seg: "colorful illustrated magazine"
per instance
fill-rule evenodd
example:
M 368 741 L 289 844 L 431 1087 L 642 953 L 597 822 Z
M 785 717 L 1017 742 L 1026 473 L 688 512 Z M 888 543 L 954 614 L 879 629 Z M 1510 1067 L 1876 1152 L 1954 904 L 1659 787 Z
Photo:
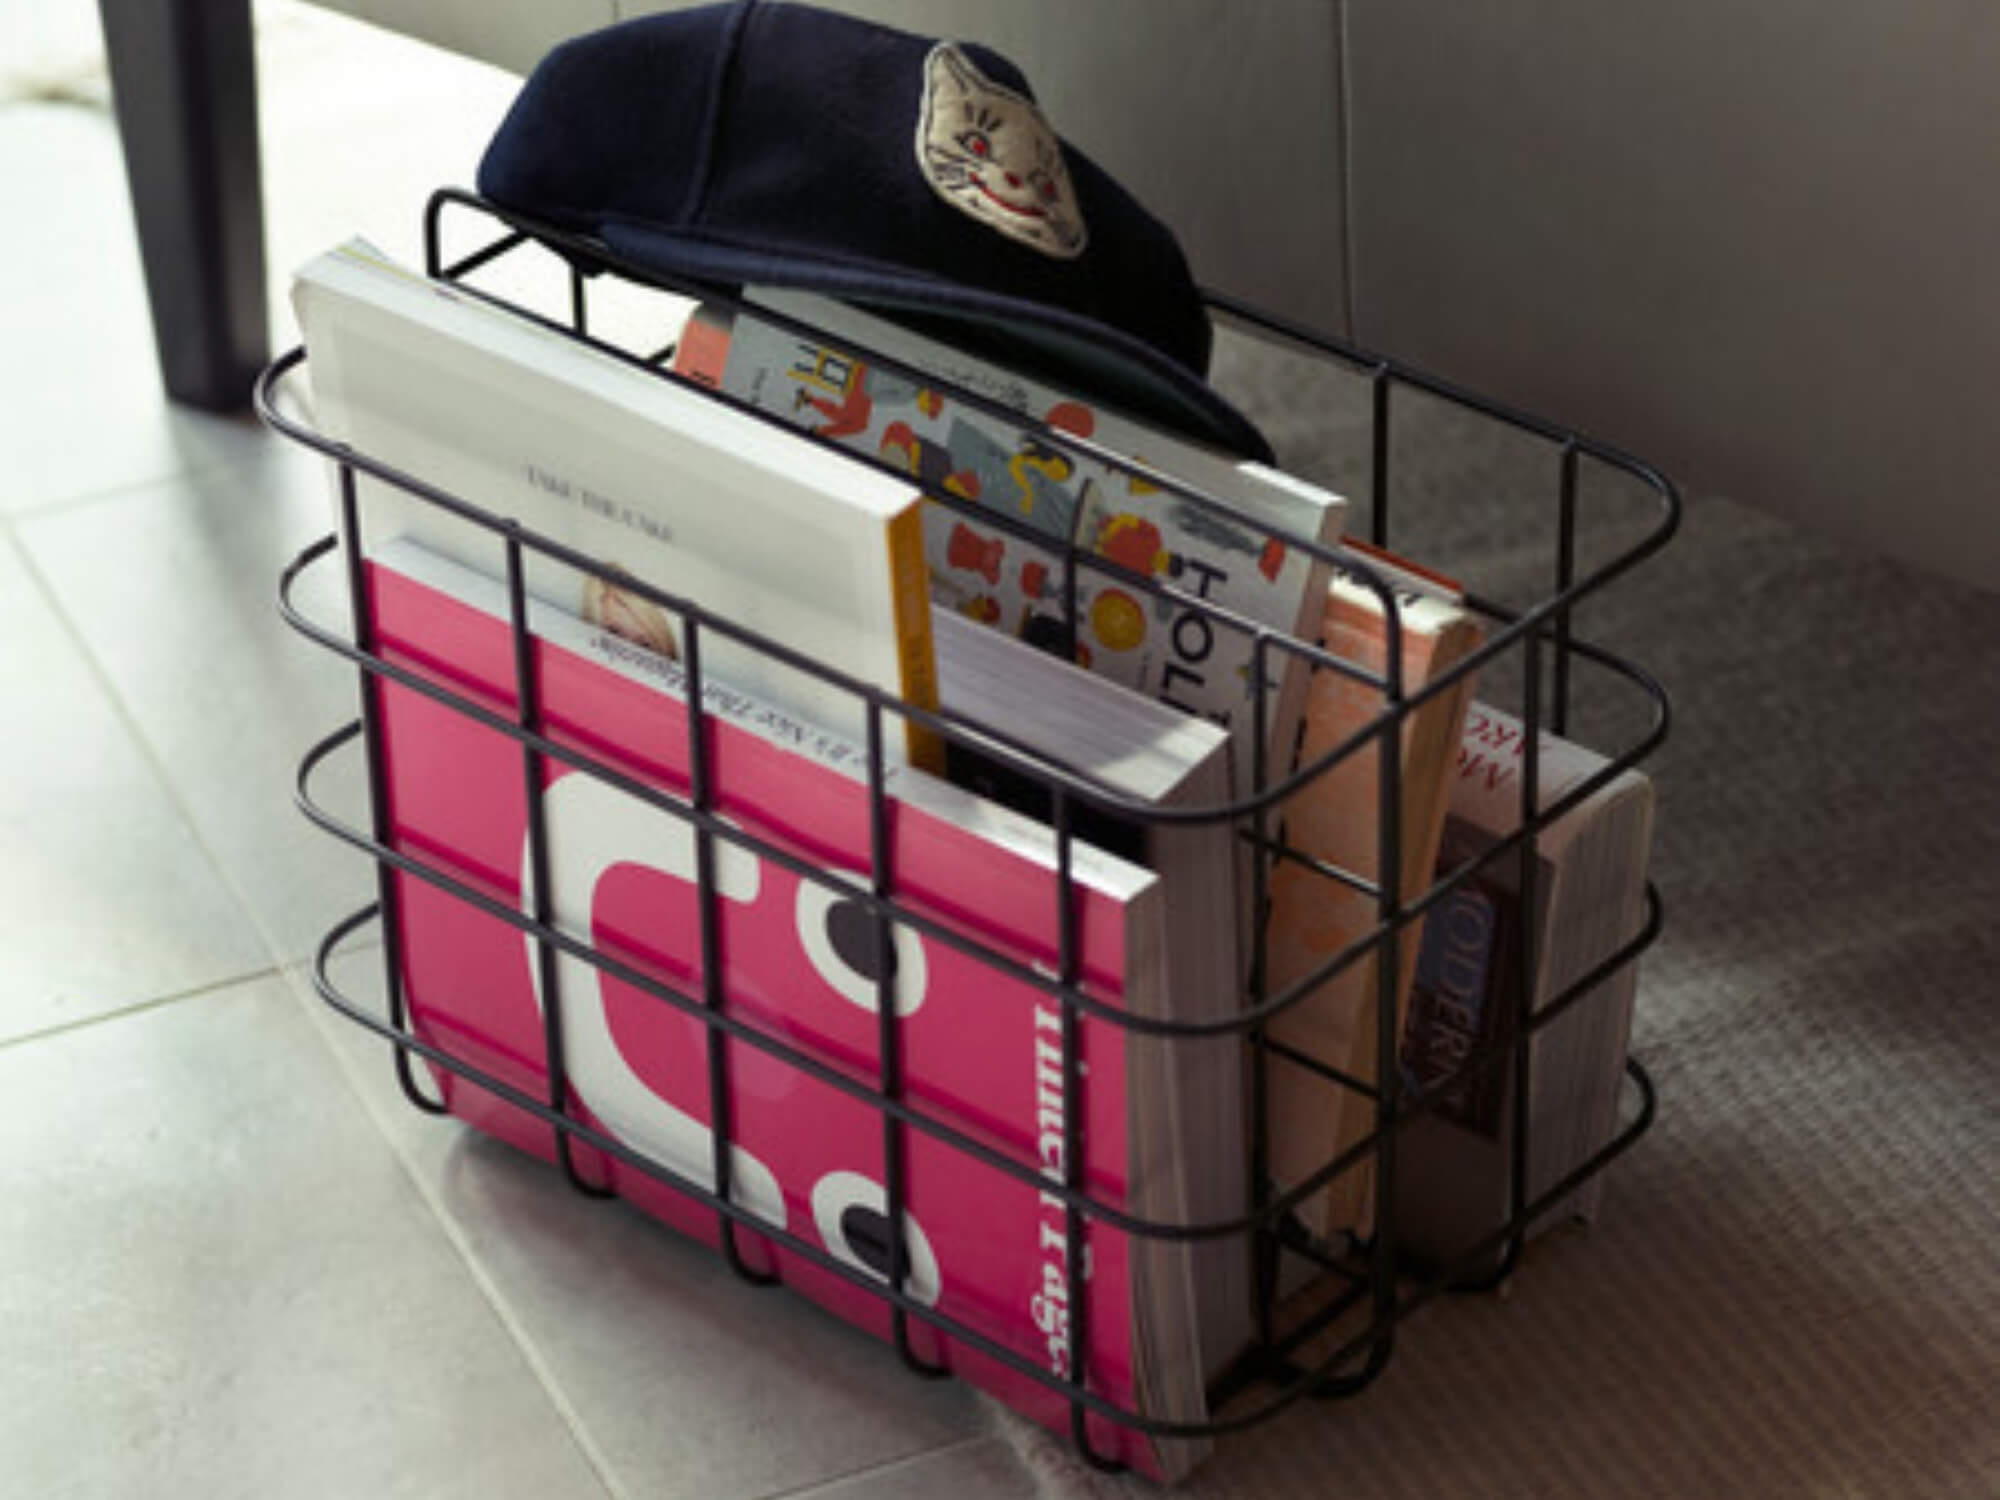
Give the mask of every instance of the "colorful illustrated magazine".
M 1053 651 L 1064 646 L 1063 554 L 1069 543 L 1111 566 L 1077 568 L 1075 658 L 1093 672 L 1245 735 L 1255 711 L 1252 635 L 1122 579 L 1150 578 L 1286 637 L 1313 638 L 1329 574 L 1328 564 L 1290 543 L 1300 537 L 1332 547 L 1340 538 L 1346 502 L 1270 467 L 1229 458 L 825 298 L 758 288 L 755 299 L 831 338 L 840 338 L 1199 488 L 1243 514 L 1237 520 L 1104 463 L 1063 450 L 1019 422 L 967 402 L 937 384 L 888 370 L 821 338 L 806 338 L 755 315 L 703 307 L 689 324 L 675 370 L 815 434 L 892 463 L 918 480 L 1013 518 L 1032 531 L 1024 537 L 934 502 L 923 507 L 932 602 Z M 1272 772 L 1289 765 L 1308 675 L 1301 659 L 1274 649 L 1266 659 L 1266 717 Z M 1237 758 L 1237 796 L 1254 790 L 1255 763 L 1245 738 Z

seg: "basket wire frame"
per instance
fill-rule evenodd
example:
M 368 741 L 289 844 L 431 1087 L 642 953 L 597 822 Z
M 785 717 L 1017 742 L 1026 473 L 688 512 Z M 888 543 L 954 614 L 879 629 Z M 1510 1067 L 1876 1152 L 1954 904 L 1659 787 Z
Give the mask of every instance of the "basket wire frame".
M 1624 1065 L 1638 1105 L 1608 1143 L 1529 1201 L 1530 1055 L 1535 1035 L 1583 1003 L 1659 936 L 1662 901 L 1649 882 L 1643 927 L 1562 992 L 1535 1005 L 1535 923 L 1523 920 L 1514 962 L 1516 1011 L 1449 1076 L 1420 1091 L 1403 1088 L 1398 1056 L 1398 949 L 1429 910 L 1482 871 L 1511 860 L 1524 912 L 1535 911 L 1535 835 L 1657 749 L 1668 731 L 1668 696 L 1650 673 L 1572 630 L 1574 608 L 1667 544 L 1679 523 L 1680 496 L 1667 478 L 1621 452 L 1217 293 L 1206 294 L 1218 316 L 1369 382 L 1371 541 L 1390 544 L 1393 395 L 1407 388 L 1555 447 L 1557 551 L 1550 593 L 1520 611 L 1470 593 L 1465 604 L 1491 623 L 1487 639 L 1461 662 L 1412 691 L 1403 683 L 1400 601 L 1366 556 L 1286 534 L 1283 543 L 1340 567 L 1379 601 L 1385 622 L 1385 669 L 1375 673 L 1150 576 L 1141 578 L 1073 544 L 1061 549 L 1063 622 L 1073 642 L 1080 570 L 1104 573 L 1251 642 L 1253 795 L 1213 807 L 1160 809 L 1136 803 L 1083 770 L 1040 755 L 999 726 L 915 706 L 690 601 L 622 575 L 618 583 L 680 619 L 687 708 L 688 795 L 677 798 L 543 732 L 524 577 L 529 552 L 602 579 L 605 564 L 319 433 L 285 411 L 278 394 L 306 357 L 296 348 L 273 362 L 256 385 L 257 410 L 278 433 L 332 459 L 338 472 L 338 530 L 305 548 L 281 574 L 278 607 L 295 631 L 358 669 L 360 715 L 310 747 L 298 768 L 296 800 L 308 820 L 374 861 L 377 900 L 331 927 L 314 956 L 315 988 L 332 1009 L 390 1041 L 400 1087 L 416 1109 L 447 1112 L 417 1081 L 414 1059 L 485 1091 L 549 1127 L 562 1171 L 581 1194 L 612 1197 L 575 1159 L 577 1143 L 709 1207 L 730 1267 L 758 1285 L 779 1279 L 750 1265 L 736 1240 L 738 1226 L 887 1303 L 900 1359 L 924 1377 L 950 1373 L 917 1352 L 913 1322 L 1060 1393 L 1070 1408 L 1072 1442 L 1095 1467 L 1118 1468 L 1093 1443 L 1092 1417 L 1161 1439 L 1214 1437 L 1256 1426 L 1302 1399 L 1354 1394 L 1387 1367 L 1399 1321 L 1443 1292 L 1494 1287 L 1517 1265 L 1533 1221 L 1630 1148 L 1655 1118 L 1655 1089 L 1637 1058 Z M 969 954 L 1060 1006 L 1064 1160 L 1060 1183 L 921 1110 L 906 1099 L 892 969 L 878 966 L 877 1077 L 868 1085 L 729 1013 L 718 949 L 721 897 L 715 878 L 716 842 L 731 843 L 867 908 L 878 952 L 887 952 L 897 923 Z M 1252 911 L 1263 911 L 1273 865 L 1288 860 L 1373 899 L 1375 924 L 1312 973 L 1270 994 L 1259 932 L 1241 1009 L 1222 1021 L 1189 1022 L 1126 1013 L 1079 988 L 1073 853 L 1078 806 L 1151 825 L 1227 822 L 1251 849 Z M 888 715 L 989 755 L 1047 788 L 1056 848 L 1058 963 L 1049 975 L 900 904 L 889 829 L 885 742 Z M 1518 827 L 1406 900 L 1399 877 L 1373 879 L 1312 859 L 1283 841 L 1281 805 L 1348 755 L 1376 749 L 1379 805 L 1376 870 L 1402 871 L 1400 731 L 1410 712 L 1511 651 L 1521 656 L 1523 759 Z M 1250 1211 L 1222 1223 L 1150 1222 L 1088 1193 L 1082 1180 L 1080 1023 L 1083 1018 L 1170 1040 L 1234 1035 L 1248 1049 Z M 865 893 L 715 814 L 708 761 L 702 641 L 717 633 L 848 692 L 865 707 L 871 857 Z M 1061 1201 L 1070 1322 L 1067 1370 L 1060 1375 L 911 1295 L 903 1234 L 908 1134 L 915 1130 Z M 1091 1387 L 1086 1226 L 1170 1241 L 1235 1239 L 1252 1259 L 1256 1344 L 1210 1387 L 1211 1421 L 1178 1423 L 1125 1408 Z M 889 1242 L 879 1276 L 753 1214 L 731 1197 L 729 1048 L 752 1046 L 879 1112 Z M 560 928 L 551 914 L 544 787 L 553 761 L 690 824 L 695 838 L 701 990 L 688 995 Z M 358 474 L 393 486 L 490 534 L 504 551 L 515 696 L 506 716 L 385 657 L 376 648 L 362 558 L 367 550 Z M 558 958 L 566 954 L 702 1022 L 706 1038 L 712 1182 L 700 1183 L 574 1116 L 564 1051 Z M 519 746 L 529 819 L 529 873 L 521 911 L 394 845 L 381 731 L 383 690 L 391 684 L 441 704 Z M 532 938 L 544 1003 L 547 1090 L 533 1096 L 415 1033 L 403 984 L 398 878 L 424 881 Z M 625 263 L 601 244 L 446 188 L 425 210 L 426 271 L 664 378 L 671 346 L 641 358 L 590 335 L 589 287 L 603 273 L 742 311 L 741 295 Z M 1504 1066 L 1511 1068 L 1510 1217 L 1444 1266 L 1415 1267 L 1400 1253 L 1392 1210 L 1398 1135 L 1449 1090 Z M 1306 766 L 1269 766 L 1267 684 L 1285 658 L 1356 679 L 1380 695 L 1382 710 L 1370 724 Z M 1375 1128 L 1282 1193 L 1267 1182 L 1273 1062 L 1306 1070 L 1358 1096 Z M 1650 725 L 1597 772 L 1544 807 L 1537 792 L 1538 728 L 1567 732 L 1577 662 L 1616 682 L 1650 710 Z M 1370 955 L 1375 959 L 1376 1081 L 1356 1077 L 1269 1034 L 1274 1018 Z M 1149 483 L 1217 517 L 1270 537 L 1272 527 L 1180 478 L 760 306 L 756 317 L 855 352 L 885 371 L 941 389 L 1067 455 Z M 1584 458 L 1639 482 L 1656 503 L 1650 528 L 1580 577 L 1577 560 L 1579 465 Z M 1378 1185 L 1374 1235 L 1343 1255 L 1299 1240 L 1288 1224 L 1296 1206 L 1366 1161 Z M 568 322 L 549 319 L 467 281 L 501 258 L 538 244 L 568 261 Z M 335 953 L 370 924 L 382 932 L 383 1013 L 348 996 L 330 976 Z M 366 828 L 326 809 L 313 786 L 320 766 L 360 742 L 371 811 Z M 314 619 L 292 599 L 300 577 L 341 555 L 352 627 L 344 632 Z M 1344 1288 L 1310 1314 L 1278 1326 L 1279 1262 L 1299 1256 Z M 921 488 L 930 500 L 1051 548 L 1023 522 L 845 447 L 837 450 Z M 449 210 L 495 227 L 483 245 L 446 261 L 441 220 Z M 702 392 L 806 442 L 836 446 L 719 392 Z M 1308 1348 L 1365 1307 L 1365 1324 L 1328 1349 Z

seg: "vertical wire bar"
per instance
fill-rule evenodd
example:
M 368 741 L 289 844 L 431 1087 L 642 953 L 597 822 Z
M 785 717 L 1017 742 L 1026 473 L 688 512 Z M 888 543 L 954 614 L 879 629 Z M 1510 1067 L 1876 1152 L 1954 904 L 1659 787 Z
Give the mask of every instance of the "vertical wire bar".
M 516 692 L 516 722 L 531 733 L 540 731 L 539 681 L 527 619 L 523 553 L 518 524 L 510 521 L 505 532 L 506 568 Z M 539 751 L 524 743 L 522 766 L 529 841 L 531 889 L 527 893 L 531 914 L 538 925 L 546 927 L 552 922 L 552 885 L 548 850 L 543 757 Z M 534 945 L 543 1001 L 543 1020 L 549 1109 L 566 1120 L 569 1094 L 562 1017 L 559 968 L 555 948 L 538 932 Z M 608 1189 L 587 1182 L 575 1163 L 570 1132 L 556 1128 L 556 1148 L 563 1173 L 577 1190 L 595 1198 L 614 1196 Z
M 1057 846 L 1058 940 L 1058 976 L 1066 993 L 1076 986 L 1080 969 L 1073 874 L 1073 838 L 1067 789 L 1052 783 L 1052 817 Z M 1069 1320 L 1068 1379 L 1073 1389 L 1085 1389 L 1088 1360 L 1087 1262 L 1082 1212 L 1073 1201 L 1065 1204 L 1065 1273 Z M 1081 1097 L 1080 1020 L 1076 1006 L 1064 998 L 1060 1023 L 1063 1123 L 1063 1178 L 1066 1189 L 1075 1194 L 1083 1182 Z M 1098 1454 L 1091 1441 L 1085 1405 L 1071 1399 L 1071 1435 L 1076 1448 L 1092 1466 L 1111 1473 L 1123 1466 Z
M 1566 592 L 1575 580 L 1576 516 L 1579 454 L 1575 439 L 1565 441 L 1562 452 L 1560 476 L 1558 556 L 1556 588 L 1558 594 Z M 1567 734 L 1570 702 L 1571 641 L 1571 608 L 1566 604 L 1554 614 L 1555 653 L 1553 702 L 1549 727 L 1558 735 Z
M 1512 1145 L 1509 1164 L 1513 1227 L 1495 1280 L 1510 1274 L 1524 1247 L 1528 1228 L 1522 1212 L 1530 1200 L 1529 1172 L 1532 1083 L 1530 1065 L 1533 1038 L 1529 1029 L 1534 1012 L 1539 965 L 1538 918 L 1539 871 L 1539 741 L 1541 717 L 1541 642 L 1539 632 L 1530 631 L 1524 639 L 1522 776 L 1519 813 L 1526 835 L 1517 847 L 1518 929 L 1513 1055 Z
M 1251 1182 L 1253 1207 L 1261 1214 L 1274 1194 L 1270 1180 L 1269 1061 L 1267 1026 L 1261 1023 L 1251 1028 L 1250 1118 L 1251 1134 Z M 1252 953 L 1248 977 L 1248 998 L 1254 1009 L 1266 998 L 1268 946 L 1264 917 L 1268 899 L 1267 837 L 1270 812 L 1260 801 L 1252 813 L 1251 918 Z M 1260 1222 L 1252 1233 L 1254 1308 L 1257 1341 L 1267 1351 L 1275 1342 L 1275 1304 L 1282 1251 L 1276 1228 Z M 1271 781 L 1268 754 L 1267 636 L 1260 631 L 1253 644 L 1252 681 L 1255 734 L 1252 741 L 1253 797 L 1260 799 Z
M 886 1103 L 900 1103 L 903 1086 L 900 1021 L 893 924 L 887 913 L 878 909 L 874 919 L 879 1079 L 880 1094 Z M 881 704 L 872 700 L 868 704 L 866 745 L 868 758 L 870 806 L 871 888 L 878 900 L 888 900 L 893 890 L 893 859 L 886 788 Z M 885 1204 L 889 1231 L 888 1280 L 893 1293 L 903 1294 L 908 1264 L 905 1218 L 905 1138 L 903 1122 L 892 1110 L 882 1110 Z M 901 1305 L 890 1304 L 895 1346 L 905 1366 L 927 1377 L 940 1377 L 949 1373 L 918 1358 L 909 1341 L 908 1313 Z
M 1386 365 L 1377 365 L 1372 375 L 1371 539 L 1376 547 L 1389 547 L 1391 378 Z
M 577 335 L 587 335 L 588 329 L 586 280 L 581 270 L 572 263 L 569 270 L 572 326 Z
M 1403 837 L 1401 812 L 1402 752 L 1406 706 L 1400 602 L 1392 592 L 1385 615 L 1384 712 L 1378 743 L 1377 921 L 1384 929 L 1375 952 L 1377 1025 L 1375 1123 L 1373 1241 L 1370 1264 L 1374 1335 L 1362 1380 L 1372 1379 L 1386 1364 L 1394 1345 L 1397 1306 L 1396 1161 L 1400 1091 L 1398 980 L 1400 973 Z
M 711 1016 L 720 1016 L 726 1004 L 720 924 L 721 899 L 716 879 L 713 835 L 698 823 L 694 827 L 699 936 L 704 1005 Z M 706 814 L 711 810 L 712 792 L 702 668 L 700 622 L 694 618 L 682 617 L 682 658 L 686 676 L 686 725 L 688 737 L 689 801 L 696 814 Z M 711 1023 L 705 1026 L 713 1189 L 716 1198 L 726 1204 L 732 1195 L 731 1114 L 725 1038 L 720 1028 Z M 758 1285 L 774 1284 L 779 1278 L 752 1269 L 743 1256 L 736 1237 L 736 1223 L 728 1214 L 717 1212 L 721 1249 L 732 1270 L 742 1279 Z
M 440 223 L 441 203 L 434 197 L 426 206 L 423 225 L 425 275 L 434 281 L 442 278 L 442 235 Z
M 339 464 L 340 513 L 352 628 L 356 649 L 373 657 L 377 649 L 373 612 L 365 584 L 356 473 L 350 463 Z M 360 671 L 360 704 L 373 835 L 378 845 L 389 847 L 393 836 L 389 807 L 387 768 L 381 724 L 381 682 L 371 673 Z M 376 861 L 377 902 L 382 924 L 385 996 L 389 1023 L 399 1033 L 406 1031 L 408 1010 L 403 984 L 402 935 L 396 874 L 387 863 Z M 422 1112 L 444 1114 L 446 1106 L 426 1096 L 416 1083 L 409 1052 L 399 1046 L 391 1047 L 399 1085 L 406 1099 Z

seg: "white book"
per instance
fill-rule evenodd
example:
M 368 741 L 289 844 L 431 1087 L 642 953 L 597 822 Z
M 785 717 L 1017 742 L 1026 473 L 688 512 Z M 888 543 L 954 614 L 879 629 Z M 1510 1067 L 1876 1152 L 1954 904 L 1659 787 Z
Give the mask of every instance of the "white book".
M 316 258 L 298 273 L 292 293 L 307 348 L 316 415 L 327 437 L 600 562 L 610 579 L 626 573 L 924 708 L 936 704 L 918 501 L 913 487 L 777 431 L 669 378 L 397 265 L 357 240 Z M 809 718 L 860 737 L 865 721 L 859 698 L 711 629 L 704 636 L 704 660 L 740 684 Z M 404 533 L 491 575 L 504 567 L 504 544 L 489 532 L 364 474 L 360 488 L 368 544 Z M 528 588 L 590 619 L 617 611 L 673 655 L 685 623 L 600 579 L 528 552 Z M 891 736 L 917 760 L 932 754 L 927 735 Z

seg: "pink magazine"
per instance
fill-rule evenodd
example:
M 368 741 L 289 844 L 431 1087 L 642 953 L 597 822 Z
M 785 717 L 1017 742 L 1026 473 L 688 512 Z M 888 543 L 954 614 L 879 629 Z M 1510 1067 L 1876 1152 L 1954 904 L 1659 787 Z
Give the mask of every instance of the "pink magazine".
M 1059 1182 L 1063 1133 L 1059 1000 L 900 923 L 893 938 L 904 1098 L 914 1109 Z M 1070 1309 L 1061 1200 L 912 1126 L 903 1132 L 906 1293 L 1056 1376 L 1068 1376 Z M 872 1090 L 879 1083 L 875 926 L 865 907 L 719 836 L 712 843 L 725 1011 Z M 732 1201 L 872 1280 L 887 1280 L 884 1116 L 878 1108 L 741 1040 L 725 1040 Z M 704 992 L 692 825 L 552 758 L 542 769 L 554 924 L 698 1003 Z M 567 954 L 556 965 L 571 1113 L 706 1190 L 713 1187 L 708 1028 L 702 1020 Z M 385 680 L 381 706 L 391 844 L 514 909 L 526 910 L 529 837 L 522 747 L 459 712 Z M 1047 831 L 909 769 L 889 768 L 888 843 L 898 901 L 1020 963 L 1053 975 L 1058 961 L 1057 883 Z M 536 1098 L 548 1098 L 542 984 L 532 937 L 421 879 L 396 876 L 410 1026 L 422 1040 Z M 713 809 L 730 824 L 866 888 L 871 861 L 866 763 L 859 751 L 712 682 L 705 684 Z M 536 604 L 534 650 L 545 734 L 680 799 L 688 794 L 685 678 L 674 663 Z M 513 639 L 496 582 L 394 542 L 367 569 L 378 652 L 510 718 L 514 711 Z M 1151 875 L 1078 846 L 1075 930 L 1081 988 L 1105 1003 L 1143 1008 L 1159 983 L 1160 895 Z M 1094 1222 L 1087 1228 L 1087 1386 L 1122 1409 L 1143 1409 L 1133 1305 L 1137 1256 L 1126 1234 Z M 1126 1032 L 1086 1016 L 1079 1023 L 1084 1187 L 1095 1199 L 1130 1209 Z M 748 1226 L 737 1227 L 744 1260 L 881 1338 L 891 1337 L 891 1305 Z M 912 1350 L 1065 1434 L 1071 1409 L 1061 1394 L 911 1316 Z M 720 1243 L 715 1210 L 581 1142 L 573 1143 L 578 1171 L 699 1240 Z M 548 1160 L 556 1155 L 552 1128 L 457 1074 L 434 1069 L 442 1099 L 462 1120 Z M 1164 1458 L 1147 1435 L 1093 1415 L 1088 1424 L 1093 1451 L 1160 1477 Z

